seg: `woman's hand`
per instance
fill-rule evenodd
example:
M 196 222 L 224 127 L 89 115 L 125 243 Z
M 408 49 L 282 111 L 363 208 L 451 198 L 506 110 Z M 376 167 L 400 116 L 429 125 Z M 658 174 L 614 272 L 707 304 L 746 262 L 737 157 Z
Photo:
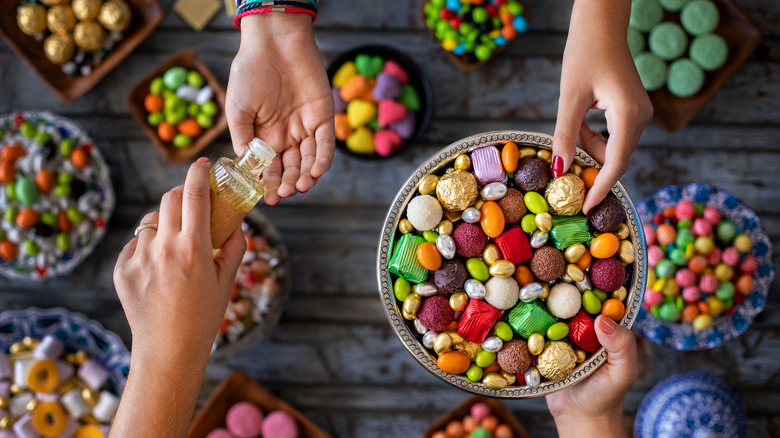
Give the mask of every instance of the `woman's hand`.
M 313 36 L 310 16 L 299 13 L 264 13 L 242 17 L 241 46 L 232 64 L 227 92 L 226 115 L 236 153 L 241 153 L 246 144 L 257 136 L 273 146 L 278 156 L 263 174 L 266 204 L 275 205 L 283 198 L 308 191 L 330 167 L 335 149 L 334 108 L 331 91 L 322 60 Z
M 652 116 L 652 106 L 648 96 L 641 83 L 628 48 L 626 36 L 630 12 L 630 0 L 578 0 L 574 4 L 563 61 L 558 112 L 553 145 L 554 158 L 552 163 L 553 177 L 559 177 L 572 165 L 578 138 L 582 147 L 604 165 L 588 193 L 582 210 L 587 213 L 602 201 L 625 171 L 631 154 L 637 143 L 643 130 Z M 609 140 L 592 130 L 583 121 L 590 108 L 605 110 Z

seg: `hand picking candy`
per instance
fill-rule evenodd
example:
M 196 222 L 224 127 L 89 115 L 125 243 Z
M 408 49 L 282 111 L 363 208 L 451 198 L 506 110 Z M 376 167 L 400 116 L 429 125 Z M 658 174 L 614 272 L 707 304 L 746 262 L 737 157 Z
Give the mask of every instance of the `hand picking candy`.
M 226 428 L 219 428 L 211 431 L 206 438 L 297 438 L 299 433 L 297 422 L 287 411 L 279 410 L 264 414 L 260 408 L 249 402 L 240 402 L 230 407 L 225 420 Z
M 654 316 L 668 322 L 679 322 L 690 324 L 696 332 L 712 327 L 714 318 L 730 315 L 735 309 L 754 289 L 754 275 L 758 268 L 758 261 L 752 253 L 753 242 L 749 236 L 741 233 L 737 226 L 713 206 L 705 206 L 682 199 L 675 207 L 671 207 L 656 215 L 652 224 L 643 225 L 648 247 L 648 288 L 645 293 L 644 306 Z
M 0 431 L 11 430 L 11 436 L 22 438 L 49 437 L 75 437 L 108 438 L 111 423 L 118 408 L 120 399 L 111 389 L 108 381 L 109 373 L 97 360 L 89 358 L 85 351 L 70 351 L 56 335 L 48 335 L 41 339 L 27 337 L 11 346 L 7 352 L 0 352 Z
M 546 381 L 560 381 L 572 374 L 576 366 L 600 348 L 593 322 L 599 314 L 619 322 L 623 317 L 635 253 L 623 207 L 618 199 L 609 196 L 586 217 L 581 213 L 584 198 L 599 170 L 574 164 L 569 172 L 558 178 L 551 178 L 549 150 L 507 142 L 482 145 L 456 157 L 438 172 L 424 176 L 398 225 L 393 253 L 386 267 L 394 278 L 394 292 L 401 315 L 416 329 L 422 344 L 434 356 L 440 369 L 496 390 L 515 385 L 535 387 Z
M 513 438 L 517 437 L 513 428 L 506 422 L 507 418 L 500 418 L 500 412 L 495 412 L 485 403 L 479 402 L 472 405 L 469 410 L 469 414 L 462 418 L 456 418 L 449 422 L 444 429 L 435 431 L 430 438 Z

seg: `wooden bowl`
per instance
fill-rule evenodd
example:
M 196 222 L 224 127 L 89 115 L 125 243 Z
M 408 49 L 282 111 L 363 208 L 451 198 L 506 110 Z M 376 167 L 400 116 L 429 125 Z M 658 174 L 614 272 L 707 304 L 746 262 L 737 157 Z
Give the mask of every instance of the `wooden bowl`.
M 673 95 L 665 86 L 658 90 L 649 93 L 655 112 L 654 118 L 657 124 L 667 131 L 676 131 L 686 126 L 702 108 L 758 47 L 762 39 L 761 31 L 744 10 L 732 0 L 711 0 L 718 8 L 720 15 L 720 23 L 714 32 L 724 38 L 728 46 L 729 54 L 724 66 L 719 70 L 712 72 L 705 72 L 705 80 L 702 88 L 696 95 L 686 98 L 681 98 Z M 670 13 L 666 12 L 664 21 L 671 21 L 679 23 L 679 13 Z
M 16 23 L 16 11 L 21 2 L 6 0 L 0 2 L 0 34 L 17 55 L 27 62 L 59 99 L 66 103 L 77 100 L 94 87 L 105 76 L 112 70 L 144 40 L 148 37 L 164 18 L 164 13 L 157 0 L 126 0 L 133 12 L 133 19 L 128 29 L 124 32 L 125 36 L 89 75 L 69 77 L 62 71 L 61 66 L 56 65 L 47 59 L 43 50 L 43 43 L 23 33 Z
M 202 60 L 191 49 L 175 53 L 151 72 L 142 80 L 132 88 L 128 94 L 128 103 L 131 113 L 152 141 L 171 164 L 178 165 L 185 163 L 198 154 L 210 144 L 228 128 L 224 110 L 226 97 L 225 90 Z M 214 99 L 220 110 L 212 127 L 202 132 L 200 136 L 194 138 L 191 146 L 186 148 L 177 148 L 171 143 L 164 142 L 158 135 L 156 129 L 147 123 L 148 114 L 144 106 L 144 99 L 149 93 L 149 87 L 154 78 L 163 75 L 168 69 L 179 65 L 189 70 L 196 70 L 201 73 L 207 83 L 214 91 Z
M 259 407 L 266 414 L 278 410 L 286 411 L 295 419 L 299 427 L 299 436 L 303 438 L 331 438 L 331 436 L 298 411 L 285 402 L 277 398 L 261 385 L 242 372 L 234 370 L 228 377 L 224 379 L 195 416 L 188 433 L 188 438 L 205 438 L 212 430 L 225 426 L 225 418 L 230 407 L 239 402 L 245 401 L 253 403 Z
M 423 438 L 431 438 L 433 434 L 437 431 L 445 429 L 448 423 L 455 420 L 460 420 L 470 414 L 471 407 L 478 403 L 483 403 L 489 407 L 494 415 L 499 419 L 499 424 L 503 423 L 508 424 L 514 433 L 516 438 L 530 438 L 530 436 L 522 425 L 505 405 L 498 400 L 476 396 L 472 396 L 467 399 L 441 416 L 424 431 Z

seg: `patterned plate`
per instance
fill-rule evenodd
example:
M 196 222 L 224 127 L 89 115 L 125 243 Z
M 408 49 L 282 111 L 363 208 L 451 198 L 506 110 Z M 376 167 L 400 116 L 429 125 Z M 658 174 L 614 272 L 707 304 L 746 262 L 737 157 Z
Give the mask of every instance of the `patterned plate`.
M 731 315 L 715 319 L 712 328 L 697 332 L 688 324 L 667 322 L 654 317 L 642 308 L 635 326 L 636 330 L 650 340 L 666 347 L 681 351 L 711 349 L 719 346 L 743 333 L 766 305 L 770 286 L 775 275 L 772 259 L 772 247 L 770 239 L 755 213 L 741 201 L 729 192 L 712 186 L 696 183 L 691 183 L 664 187 L 636 204 L 637 210 L 643 222 L 652 223 L 653 216 L 668 207 L 676 205 L 678 201 L 685 199 L 707 206 L 715 207 L 753 240 L 753 253 L 759 261 L 759 268 L 754 277 L 755 283 L 754 289 Z

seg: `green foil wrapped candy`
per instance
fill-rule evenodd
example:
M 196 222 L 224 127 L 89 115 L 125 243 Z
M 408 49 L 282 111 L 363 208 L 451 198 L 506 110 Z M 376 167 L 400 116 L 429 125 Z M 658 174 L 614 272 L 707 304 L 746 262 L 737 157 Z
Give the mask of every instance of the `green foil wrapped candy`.
M 418 283 L 426 281 L 428 277 L 428 270 L 421 265 L 417 258 L 417 250 L 420 245 L 425 242 L 425 238 L 410 233 L 402 235 L 396 245 L 393 255 L 388 263 L 388 271 L 394 274 L 413 282 Z
M 547 329 L 556 322 L 556 318 L 552 316 L 540 301 L 537 299 L 529 302 L 525 302 L 521 301 L 509 311 L 507 318 L 507 322 L 515 333 L 526 339 L 533 333 L 546 333 Z

